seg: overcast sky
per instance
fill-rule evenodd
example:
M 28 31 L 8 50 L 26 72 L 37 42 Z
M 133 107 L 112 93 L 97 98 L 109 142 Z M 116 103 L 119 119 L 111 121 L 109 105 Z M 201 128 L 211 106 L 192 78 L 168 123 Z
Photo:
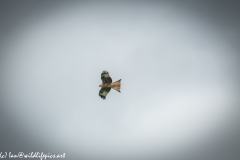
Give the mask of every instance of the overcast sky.
M 239 37 L 239 9 L 236 4 L 229 3 L 185 2 L 169 2 L 157 1 L 139 2 L 135 1 L 127 2 L 117 2 L 35 1 L 1 1 L 0 51 L 0 89 L 1 106 L 0 111 L 0 135 L 1 141 L 0 152 L 41 152 L 55 154 L 66 153 L 66 159 L 72 160 L 79 159 L 99 160 L 114 159 L 128 160 L 132 159 L 153 160 L 161 159 L 176 160 L 217 160 L 221 159 L 236 160 L 240 158 L 238 151 L 240 146 L 239 109 Z M 100 75 L 103 70 L 107 70 L 114 81 L 122 79 L 121 94 L 112 89 L 106 99 L 102 100 L 98 95 L 101 82 Z

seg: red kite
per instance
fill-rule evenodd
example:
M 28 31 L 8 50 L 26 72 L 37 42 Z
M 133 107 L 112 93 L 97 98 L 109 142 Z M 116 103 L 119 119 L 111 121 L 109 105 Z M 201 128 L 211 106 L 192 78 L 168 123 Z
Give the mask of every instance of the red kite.
M 108 72 L 107 71 L 103 71 L 101 74 L 102 84 L 98 87 L 102 87 L 100 91 L 99 92 L 99 96 L 104 99 L 105 99 L 108 93 L 110 92 L 111 88 L 115 89 L 116 91 L 120 92 L 121 83 L 121 79 L 117 81 L 112 83 L 112 80 Z

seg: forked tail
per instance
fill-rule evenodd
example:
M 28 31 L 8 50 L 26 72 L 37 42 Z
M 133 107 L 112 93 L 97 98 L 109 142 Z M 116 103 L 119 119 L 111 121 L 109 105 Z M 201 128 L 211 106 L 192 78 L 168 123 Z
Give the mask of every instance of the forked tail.
M 117 81 L 112 83 L 111 86 L 112 88 L 119 92 L 122 92 L 120 91 L 121 87 L 121 79 Z

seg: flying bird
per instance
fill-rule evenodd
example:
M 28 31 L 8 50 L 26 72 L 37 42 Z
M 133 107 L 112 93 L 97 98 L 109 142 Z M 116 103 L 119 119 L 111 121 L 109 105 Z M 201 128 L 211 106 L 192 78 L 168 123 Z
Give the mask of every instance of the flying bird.
M 108 72 L 107 71 L 103 71 L 101 74 L 101 76 L 102 84 L 98 86 L 102 88 L 100 89 L 99 93 L 99 96 L 104 99 L 105 99 L 108 93 L 110 92 L 111 88 L 115 89 L 116 91 L 120 92 L 121 83 L 121 79 L 117 81 L 112 83 L 112 80 Z

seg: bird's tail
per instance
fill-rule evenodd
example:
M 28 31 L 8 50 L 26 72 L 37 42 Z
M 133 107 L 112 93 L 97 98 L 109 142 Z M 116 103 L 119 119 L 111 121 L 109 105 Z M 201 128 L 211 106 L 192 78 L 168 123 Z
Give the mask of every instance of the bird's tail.
M 117 81 L 112 83 L 111 86 L 112 88 L 119 92 L 122 92 L 120 91 L 121 85 L 121 79 Z

